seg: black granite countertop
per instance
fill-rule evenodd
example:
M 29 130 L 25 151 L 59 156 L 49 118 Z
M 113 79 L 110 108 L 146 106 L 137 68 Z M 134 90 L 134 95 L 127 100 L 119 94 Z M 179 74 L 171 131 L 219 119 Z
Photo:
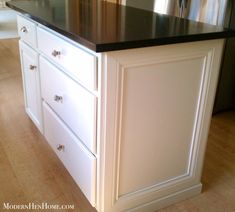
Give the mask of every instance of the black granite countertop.
M 83 45 L 96 52 L 101 52 L 134 48 L 161 45 L 212 39 L 223 38 L 235 36 L 235 30 L 224 29 L 224 28 L 196 22 L 171 16 L 163 15 L 143 10 L 114 4 L 98 0 L 13 0 L 7 3 L 7 6 L 21 13 L 67 37 Z

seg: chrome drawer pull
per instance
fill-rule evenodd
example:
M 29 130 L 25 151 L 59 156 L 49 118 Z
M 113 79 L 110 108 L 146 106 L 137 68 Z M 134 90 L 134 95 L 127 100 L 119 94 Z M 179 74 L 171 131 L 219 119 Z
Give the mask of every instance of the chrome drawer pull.
M 27 29 L 24 25 L 20 30 L 21 32 L 26 33 L 29 31 Z
M 64 151 L 65 146 L 60 144 L 58 145 L 56 146 L 58 147 L 56 147 L 58 151 Z
M 52 53 L 52 56 L 56 57 L 62 54 L 61 53 L 61 52 L 56 50 L 55 49 Z
M 61 102 L 63 102 L 63 97 L 61 96 L 55 95 L 54 97 L 54 101 L 59 102 L 63 103 Z
M 34 65 L 30 65 L 29 68 L 30 70 L 34 70 L 38 67 Z

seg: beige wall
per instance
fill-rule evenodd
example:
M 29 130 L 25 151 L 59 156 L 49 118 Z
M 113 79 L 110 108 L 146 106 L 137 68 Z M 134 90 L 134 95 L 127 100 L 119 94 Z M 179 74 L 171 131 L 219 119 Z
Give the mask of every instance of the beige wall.
M 103 0 L 106 1 L 113 2 L 114 3 L 118 3 L 122 1 L 120 0 Z

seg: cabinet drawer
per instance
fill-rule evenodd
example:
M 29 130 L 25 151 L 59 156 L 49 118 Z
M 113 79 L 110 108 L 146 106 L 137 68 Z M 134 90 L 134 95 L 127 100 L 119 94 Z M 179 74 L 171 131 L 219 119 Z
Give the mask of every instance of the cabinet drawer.
M 27 19 L 24 18 L 20 16 L 17 16 L 18 29 L 18 33 L 23 41 L 31 45 L 31 46 L 36 47 L 36 24 Z
M 37 30 L 38 44 L 38 48 L 48 57 L 54 62 L 63 68 L 67 72 L 82 84 L 87 87 L 93 90 L 97 87 L 96 83 L 96 79 L 97 59 L 96 57 L 86 52 L 78 47 L 43 29 L 38 27 Z
M 95 206 L 96 179 L 96 159 L 74 136 L 69 130 L 55 114 L 44 102 L 43 107 L 44 116 L 45 132 L 45 136 L 50 145 L 60 159 L 82 191 L 93 206 Z
M 96 97 L 90 93 L 69 77 L 59 70 L 44 58 L 40 57 L 41 80 L 41 84 L 42 96 L 44 99 L 72 130 L 87 147 L 94 153 L 96 152 Z

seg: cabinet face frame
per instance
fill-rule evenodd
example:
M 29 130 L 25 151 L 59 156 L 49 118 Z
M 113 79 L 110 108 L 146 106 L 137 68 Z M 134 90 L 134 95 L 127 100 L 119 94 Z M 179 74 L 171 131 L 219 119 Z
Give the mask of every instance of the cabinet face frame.
M 149 209 L 156 209 L 171 204 L 173 199 L 182 200 L 201 192 L 201 185 L 200 181 L 203 162 L 208 132 L 212 111 L 221 58 L 224 42 L 223 38 L 219 40 L 215 40 L 180 44 L 164 46 L 135 49 L 104 53 L 102 55 L 102 86 L 101 91 L 102 95 L 101 102 L 101 127 L 100 166 L 98 184 L 100 190 L 96 193 L 100 194 L 99 201 L 98 210 L 103 211 L 123 211 L 136 207 L 137 212 L 144 209 L 138 206 L 142 204 Z M 204 72 L 203 77 L 199 83 L 203 85 L 198 98 L 199 103 L 195 118 L 197 126 L 195 130 L 194 150 L 189 159 L 191 163 L 188 174 L 179 180 L 172 178 L 170 183 L 166 182 L 151 186 L 148 188 L 132 192 L 120 197 L 118 191 L 119 185 L 120 157 L 122 146 L 122 140 L 120 140 L 120 130 L 122 126 L 122 104 L 123 82 L 122 75 L 126 68 L 138 65 L 142 63 L 147 64 L 154 60 L 160 63 L 164 61 L 169 61 L 169 58 L 181 59 L 182 57 L 190 59 L 195 56 L 205 57 Z

